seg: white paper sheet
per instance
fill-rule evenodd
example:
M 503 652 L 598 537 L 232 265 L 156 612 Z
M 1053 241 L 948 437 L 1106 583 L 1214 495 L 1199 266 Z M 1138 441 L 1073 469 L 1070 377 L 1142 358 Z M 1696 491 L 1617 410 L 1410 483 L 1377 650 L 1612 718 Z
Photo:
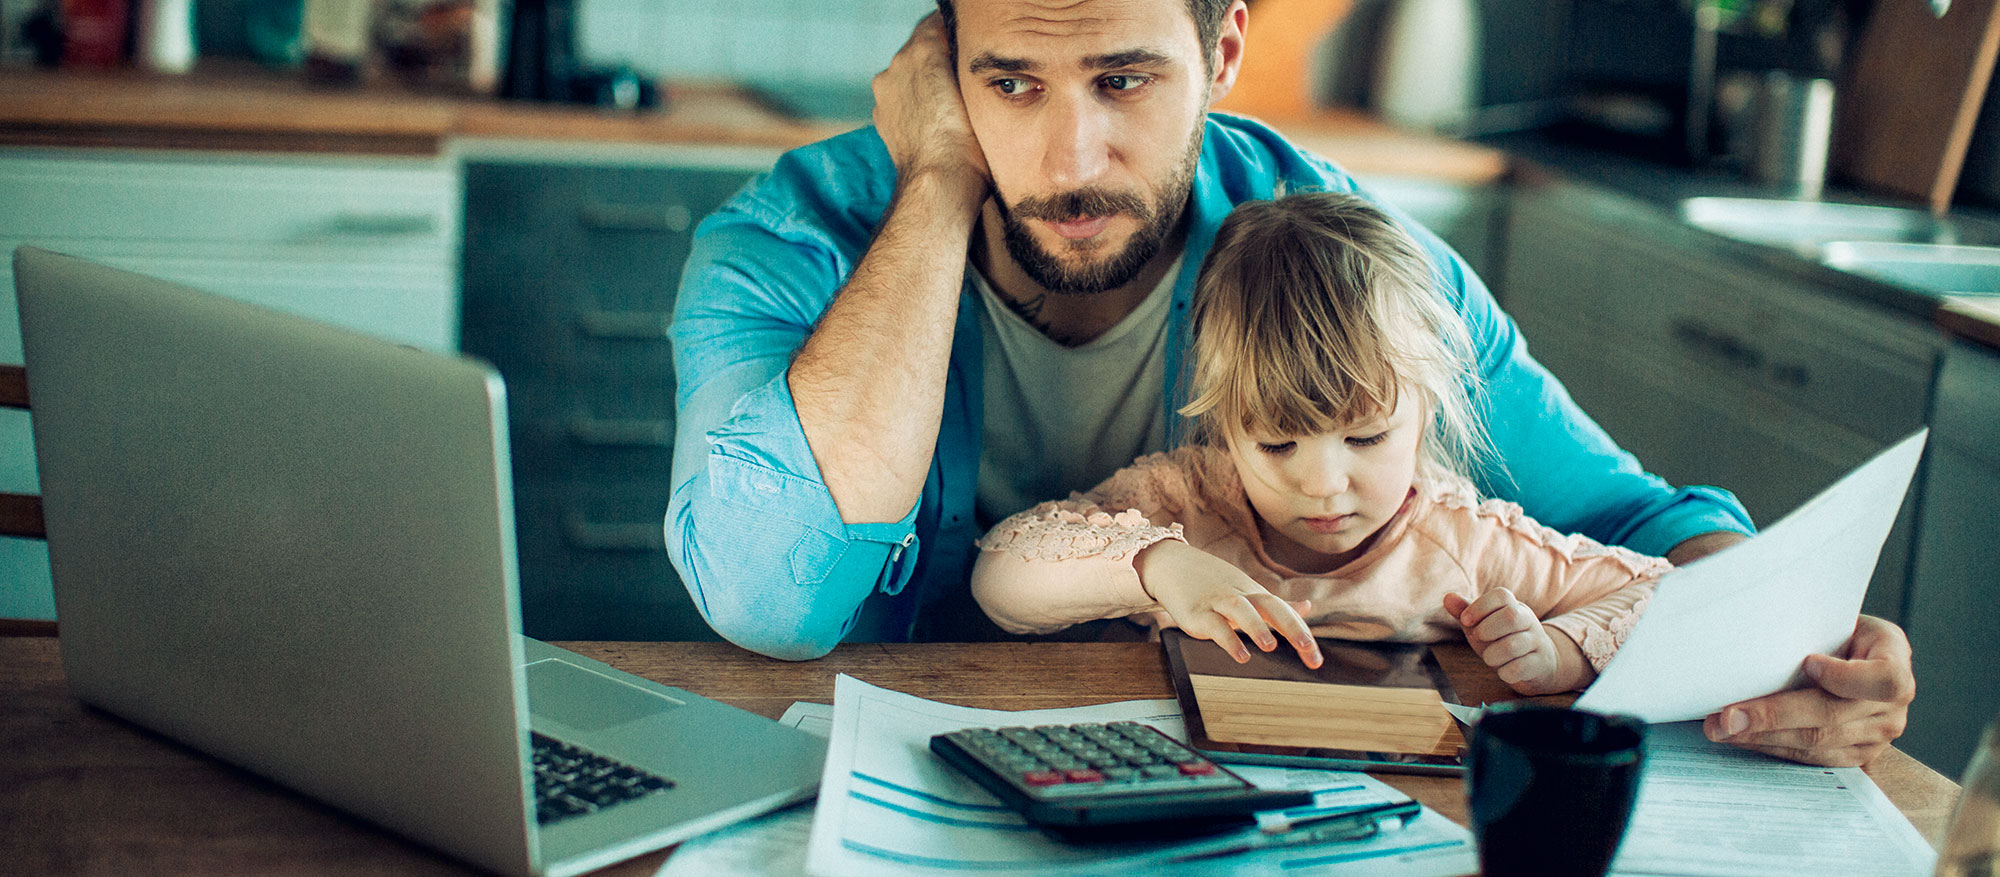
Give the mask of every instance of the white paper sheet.
M 1637 809 L 1613 867 L 1614 875 L 1696 875 L 1702 877 L 1924 877 L 1932 872 L 1936 853 L 1860 768 L 1825 768 L 1796 764 L 1706 740 L 1697 722 L 1652 725 L 1648 728 L 1647 761 Z
M 942 704 L 872 686 L 843 674 L 837 679 L 833 735 L 810 839 L 809 872 L 820 875 L 901 875 L 1050 873 L 1215 873 L 1219 865 L 1230 873 L 1305 875 L 1452 875 L 1476 871 L 1476 859 L 1468 831 L 1428 809 L 1411 824 L 1367 841 L 1296 847 L 1173 866 L 1164 863 L 1165 857 L 1228 841 L 1095 847 L 1060 843 L 1039 832 L 928 750 L 929 736 L 969 727 L 1131 720 L 1148 723 L 1177 738 L 1186 739 L 1179 711 L 1173 700 L 1133 701 L 1074 709 L 1013 712 L 974 709 Z M 1406 796 L 1362 773 L 1232 767 L 1254 783 L 1321 790 L 1316 803 L 1328 806 L 1402 800 Z
M 1444 707 L 1460 724 L 1468 728 L 1477 722 L 1484 712 L 1484 706 L 1468 706 L 1452 703 L 1444 703 Z
M 1576 702 L 1577 709 L 1633 715 L 1653 723 L 1701 718 L 1729 704 L 1802 685 L 1802 662 L 1809 653 L 1834 654 L 1851 634 L 1877 558 L 1894 520 L 1923 448 L 1928 430 L 1921 430 L 1873 458 L 1756 537 L 1662 576 L 1654 599 L 1602 675 Z

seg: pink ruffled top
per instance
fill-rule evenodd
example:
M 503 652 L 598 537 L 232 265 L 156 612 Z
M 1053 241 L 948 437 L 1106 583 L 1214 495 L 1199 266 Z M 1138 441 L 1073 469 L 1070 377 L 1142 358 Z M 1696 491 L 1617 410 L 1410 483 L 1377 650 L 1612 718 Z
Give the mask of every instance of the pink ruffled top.
M 984 535 L 972 583 L 973 595 L 999 626 L 1016 633 L 1049 633 L 1084 621 L 1123 617 L 1154 627 L 1172 623 L 1142 588 L 1133 564 L 1142 549 L 1164 539 L 1179 539 L 1228 561 L 1282 599 L 1313 601 L 1307 620 L 1318 635 L 1364 640 L 1435 641 L 1463 636 L 1459 623 L 1442 609 L 1442 595 L 1454 592 L 1472 599 L 1490 588 L 1507 587 L 1542 620 L 1575 640 L 1595 668 L 1601 671 L 1637 621 L 1659 576 L 1672 567 L 1666 561 L 1546 528 L 1513 503 L 1480 497 L 1467 479 L 1435 470 L 1421 472 L 1412 497 L 1359 557 L 1330 572 L 1307 575 L 1271 560 L 1233 465 L 1221 448 L 1188 447 L 1139 459 L 1090 491 L 1012 515 Z

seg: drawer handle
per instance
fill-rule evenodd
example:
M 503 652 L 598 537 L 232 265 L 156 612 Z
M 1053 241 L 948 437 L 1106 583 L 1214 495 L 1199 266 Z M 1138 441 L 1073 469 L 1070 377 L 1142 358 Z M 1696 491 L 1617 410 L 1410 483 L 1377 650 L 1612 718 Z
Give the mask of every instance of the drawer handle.
M 626 551 L 643 552 L 664 551 L 664 519 L 659 522 L 593 522 L 574 512 L 564 515 L 564 534 L 567 542 L 575 548 L 597 551 Z
M 623 419 L 576 416 L 568 420 L 568 432 L 572 438 L 582 444 L 598 446 L 656 448 L 671 448 L 673 443 L 673 423 L 665 418 L 645 419 Z
M 1772 366 L 1770 373 L 1772 379 L 1779 384 L 1790 388 L 1801 389 L 1807 386 L 1810 381 L 1810 372 L 1804 365 L 1792 363 L 1779 363 Z
M 1673 336 L 1685 346 L 1699 352 L 1722 360 L 1726 363 L 1740 369 L 1761 369 L 1766 357 L 1762 351 L 1747 345 L 1731 333 L 1712 329 L 1694 321 L 1682 320 L 1674 323 L 1671 330 Z
M 618 340 L 658 340 L 667 338 L 671 322 L 671 313 L 654 311 L 608 311 L 598 310 L 585 312 L 578 317 L 578 329 L 589 337 Z
M 427 213 L 344 213 L 333 218 L 327 225 L 328 232 L 338 235 L 382 237 L 403 236 L 427 236 L 437 232 L 438 226 L 436 217 Z
M 692 211 L 681 203 L 662 205 L 589 204 L 579 209 L 579 221 L 585 227 L 593 230 L 615 232 L 648 232 L 685 233 L 693 223 Z

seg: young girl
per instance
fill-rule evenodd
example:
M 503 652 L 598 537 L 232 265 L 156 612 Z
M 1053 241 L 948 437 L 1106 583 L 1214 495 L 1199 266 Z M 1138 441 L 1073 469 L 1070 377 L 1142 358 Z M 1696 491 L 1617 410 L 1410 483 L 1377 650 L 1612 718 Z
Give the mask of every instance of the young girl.
M 1289 639 L 1309 667 L 1322 663 L 1313 636 L 1430 642 L 1461 634 L 1503 680 L 1525 695 L 1580 689 L 1590 683 L 1629 631 L 1667 562 L 1539 526 L 1511 502 L 1480 499 L 1466 476 L 1486 444 L 1470 401 L 1478 376 L 1466 330 L 1456 310 L 1440 296 L 1424 252 L 1391 218 L 1359 197 L 1333 193 L 1304 193 L 1240 205 L 1224 223 L 1198 276 L 1193 317 L 1192 400 L 1181 412 L 1195 419 L 1191 445 L 1137 460 L 1091 491 L 1015 514 L 986 533 L 972 579 L 972 593 L 995 623 L 1014 633 L 1047 633 L 1093 619 L 1125 617 L 1149 626 L 1175 625 L 1248 661 L 1238 630 L 1268 652 L 1278 647 L 1273 630 Z

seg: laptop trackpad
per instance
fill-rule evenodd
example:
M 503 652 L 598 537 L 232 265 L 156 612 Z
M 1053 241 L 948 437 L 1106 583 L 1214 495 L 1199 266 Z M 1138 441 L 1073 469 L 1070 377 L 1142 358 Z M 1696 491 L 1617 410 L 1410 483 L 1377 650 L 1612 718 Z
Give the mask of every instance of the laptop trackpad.
M 666 696 L 558 659 L 548 659 L 526 666 L 530 713 L 581 731 L 596 731 L 660 713 L 679 706 L 680 702 Z

